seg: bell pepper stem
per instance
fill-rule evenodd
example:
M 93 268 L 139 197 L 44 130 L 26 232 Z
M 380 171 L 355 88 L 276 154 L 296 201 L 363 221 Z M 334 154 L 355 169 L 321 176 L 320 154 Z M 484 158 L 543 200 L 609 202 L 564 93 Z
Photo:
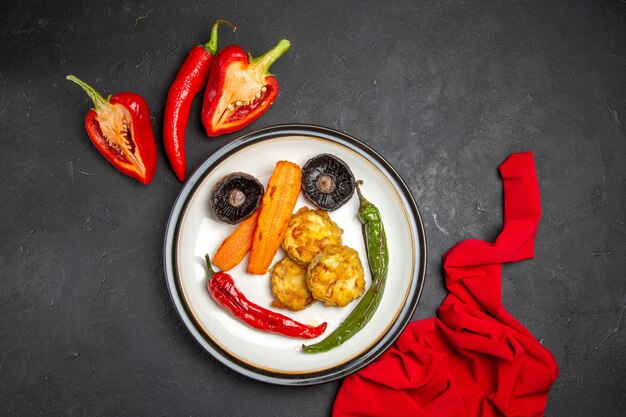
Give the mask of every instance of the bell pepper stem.
M 218 29 L 220 24 L 225 24 L 230 27 L 234 33 L 237 29 L 235 25 L 229 21 L 225 19 L 217 19 L 213 25 L 211 31 L 211 35 L 209 41 L 203 45 L 206 50 L 213 55 L 217 54 L 218 36 Z
M 207 254 L 205 254 L 205 258 L 208 272 L 208 279 L 210 280 L 216 272 L 215 271 L 212 266 L 212 263 L 209 255 Z
M 249 57 L 250 66 L 251 68 L 260 67 L 262 68 L 264 74 L 268 74 L 270 66 L 284 53 L 290 48 L 291 44 L 287 39 L 281 39 L 274 47 L 262 55 L 256 58 Z
M 109 105 L 109 101 L 101 95 L 92 87 L 80 79 L 73 75 L 67 75 L 65 79 L 72 81 L 80 86 L 87 94 L 90 97 L 94 104 L 96 112 L 97 112 Z

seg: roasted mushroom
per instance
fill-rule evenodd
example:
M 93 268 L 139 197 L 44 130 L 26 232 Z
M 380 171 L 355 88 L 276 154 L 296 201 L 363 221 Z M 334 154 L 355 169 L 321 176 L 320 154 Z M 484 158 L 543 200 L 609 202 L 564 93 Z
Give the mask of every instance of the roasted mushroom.
M 229 174 L 220 179 L 213 189 L 210 198 L 210 207 L 213 214 L 219 221 L 230 224 L 236 224 L 250 216 L 259 205 L 264 192 L 264 187 L 257 179 L 246 173 L 237 172 Z
M 304 193 L 309 200 L 318 207 L 324 210 L 331 211 L 336 210 L 348 201 L 354 193 L 355 189 L 355 179 L 353 174 L 347 164 L 342 160 L 330 154 L 321 154 L 307 161 L 302 170 L 302 188 Z

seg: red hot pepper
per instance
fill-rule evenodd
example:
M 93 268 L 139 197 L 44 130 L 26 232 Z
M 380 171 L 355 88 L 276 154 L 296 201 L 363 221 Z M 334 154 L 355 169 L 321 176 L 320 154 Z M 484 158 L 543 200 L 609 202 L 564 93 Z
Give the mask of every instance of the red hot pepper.
M 190 110 L 193 99 L 206 85 L 213 59 L 217 51 L 218 28 L 221 23 L 227 24 L 234 32 L 237 28 L 230 22 L 220 18 L 213 25 L 209 42 L 203 45 L 199 45 L 193 48 L 188 55 L 169 90 L 164 115 L 164 129 L 163 134 L 165 149 L 171 165 L 179 181 L 184 181 L 186 173 L 185 142 L 185 133 Z
M 148 105 L 142 97 L 134 93 L 125 92 L 110 96 L 106 99 L 90 86 L 73 75 L 68 75 L 67 79 L 81 86 L 94 103 L 94 108 L 87 113 L 85 120 L 85 126 L 88 134 L 93 144 L 114 167 L 123 173 L 145 184 L 150 183 L 155 173 L 157 160 L 155 141 L 151 123 Z
M 240 47 L 231 45 L 224 48 L 218 53 L 213 64 L 205 91 L 202 112 L 202 121 L 208 135 L 213 137 L 239 130 L 248 125 L 261 116 L 269 107 L 277 96 L 279 89 L 277 80 L 268 71 L 270 66 L 285 52 L 290 48 L 289 40 L 281 39 L 274 48 L 257 58 L 253 58 Z
M 206 255 L 206 261 L 209 274 L 207 287 L 210 295 L 216 303 L 226 310 L 230 312 L 245 323 L 257 329 L 290 337 L 311 339 L 322 335 L 326 329 L 327 323 L 325 322 L 318 326 L 311 326 L 300 323 L 288 317 L 264 308 L 253 303 L 248 300 L 235 285 L 231 276 L 223 272 L 214 272 L 208 255 Z

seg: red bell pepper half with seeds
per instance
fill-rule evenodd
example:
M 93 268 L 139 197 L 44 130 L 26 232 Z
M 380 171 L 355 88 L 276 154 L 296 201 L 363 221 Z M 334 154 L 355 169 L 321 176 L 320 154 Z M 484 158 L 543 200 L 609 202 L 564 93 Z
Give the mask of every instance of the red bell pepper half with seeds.
M 155 173 L 157 160 L 156 145 L 152 128 L 148 106 L 144 99 L 135 93 L 125 92 L 110 96 L 106 99 L 90 86 L 73 75 L 67 75 L 67 79 L 81 86 L 94 103 L 94 108 L 87 113 L 85 120 L 85 126 L 88 134 L 93 144 L 114 167 L 123 173 L 145 184 L 150 183 Z
M 232 45 L 224 48 L 218 53 L 214 60 L 205 91 L 202 112 L 202 121 L 208 135 L 213 137 L 239 130 L 250 124 L 265 112 L 273 102 L 279 91 L 278 83 L 274 76 L 269 73 L 269 68 L 291 45 L 288 40 L 283 39 L 278 42 L 276 46 L 261 56 L 254 58 L 245 52 L 241 47 Z

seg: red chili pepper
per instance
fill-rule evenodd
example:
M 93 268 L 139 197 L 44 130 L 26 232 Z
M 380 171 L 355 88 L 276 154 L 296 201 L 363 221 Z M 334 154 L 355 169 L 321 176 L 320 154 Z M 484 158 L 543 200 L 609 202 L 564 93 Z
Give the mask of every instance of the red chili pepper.
M 308 339 L 317 337 L 323 334 L 328 324 L 325 322 L 318 326 L 311 326 L 300 323 L 288 317 L 264 308 L 249 301 L 241 291 L 237 289 L 231 276 L 223 272 L 214 272 L 208 255 L 206 255 L 206 261 L 209 274 L 207 287 L 210 295 L 217 304 L 237 317 L 247 324 L 257 329 L 296 338 L 304 338 Z
M 259 57 L 253 58 L 240 47 L 231 45 L 224 48 L 216 55 L 205 91 L 202 112 L 202 122 L 209 136 L 215 136 L 236 131 L 248 125 L 261 116 L 269 107 L 277 96 L 279 89 L 277 80 L 268 72 L 269 68 L 291 45 L 288 40 L 281 39 L 275 47 Z
M 213 59 L 217 51 L 218 27 L 223 23 L 228 25 L 235 32 L 236 28 L 232 23 L 224 19 L 218 19 L 212 27 L 210 40 L 205 44 L 194 47 L 188 55 L 169 90 L 164 115 L 164 143 L 166 152 L 171 165 L 179 181 L 184 181 L 186 173 L 185 142 L 185 134 L 189 113 L 193 99 L 206 85 Z
M 87 113 L 85 120 L 85 126 L 92 143 L 113 166 L 123 173 L 145 184 L 150 183 L 155 173 L 157 158 L 155 141 L 151 123 L 148 105 L 142 97 L 134 93 L 124 92 L 110 96 L 106 99 L 90 86 L 73 75 L 67 75 L 67 79 L 81 86 L 94 103 L 94 108 Z

